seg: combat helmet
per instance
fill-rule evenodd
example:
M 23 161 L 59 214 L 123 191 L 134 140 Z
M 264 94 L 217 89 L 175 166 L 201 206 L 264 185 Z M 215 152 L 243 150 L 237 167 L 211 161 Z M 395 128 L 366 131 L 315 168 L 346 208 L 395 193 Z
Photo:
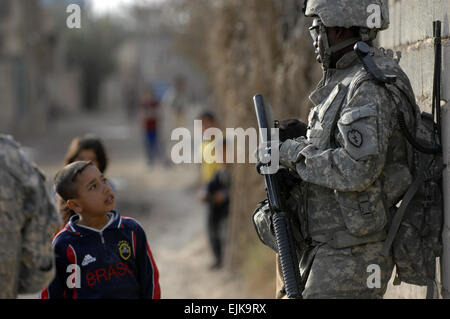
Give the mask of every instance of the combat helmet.
M 389 26 L 389 12 L 387 0 L 305 0 L 303 9 L 306 16 L 311 17 L 318 17 L 322 26 L 327 27 L 342 27 L 346 28 L 359 27 L 359 37 L 350 39 L 333 47 L 330 47 L 324 30 L 321 30 L 323 36 L 326 40 L 324 44 L 326 52 L 323 63 L 325 68 L 332 53 L 338 51 L 342 48 L 358 41 L 370 41 L 376 38 L 378 31 L 387 29 Z M 313 25 L 309 30 L 318 29 L 318 25 Z M 312 31 L 311 34 L 314 39 L 314 34 Z
M 389 12 L 387 0 L 306 0 L 304 11 L 306 16 L 318 16 L 326 27 L 343 27 L 348 28 L 357 26 L 362 28 L 384 30 L 389 27 Z M 379 21 L 376 21 L 374 14 L 379 14 Z

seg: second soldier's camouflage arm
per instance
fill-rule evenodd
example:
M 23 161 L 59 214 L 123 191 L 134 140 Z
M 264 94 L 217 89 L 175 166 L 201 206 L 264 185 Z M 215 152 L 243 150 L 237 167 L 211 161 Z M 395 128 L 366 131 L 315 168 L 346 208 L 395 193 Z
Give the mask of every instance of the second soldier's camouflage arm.
M 370 81 L 365 81 L 356 91 L 342 111 L 338 124 L 337 142 L 341 147 L 319 151 L 313 144 L 302 148 L 300 161 L 296 165 L 296 170 L 301 178 L 305 181 L 339 191 L 362 191 L 374 182 L 380 175 L 383 170 L 390 136 L 391 136 L 395 109 L 385 89 Z
M 15 293 L 33 293 L 37 292 L 50 282 L 54 276 L 52 241 L 54 231 L 61 224 L 61 218 L 50 198 L 45 185 L 45 178 L 25 157 L 17 144 L 10 139 L 2 145 L 2 163 L 12 184 L 8 186 L 13 189 L 14 206 L 7 207 L 8 213 L 12 215 L 14 220 L 15 230 L 9 229 L 14 232 L 14 241 L 7 244 L 11 246 L 11 258 L 15 259 L 15 266 L 19 269 L 10 269 L 11 274 L 15 274 Z
M 37 196 L 28 222 L 25 226 L 23 231 L 22 258 L 19 291 L 21 293 L 32 293 L 37 292 L 50 282 L 54 276 L 54 256 L 52 248 L 52 240 L 54 232 L 62 223 L 61 217 L 56 208 L 49 195 L 45 185 L 45 178 L 35 169 L 35 174 L 37 175 L 38 181 L 33 190 Z

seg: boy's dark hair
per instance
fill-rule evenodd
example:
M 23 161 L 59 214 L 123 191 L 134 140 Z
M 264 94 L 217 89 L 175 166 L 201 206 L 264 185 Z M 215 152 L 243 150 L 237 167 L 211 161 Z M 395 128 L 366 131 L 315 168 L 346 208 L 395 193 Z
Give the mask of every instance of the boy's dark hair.
M 74 162 L 77 157 L 82 150 L 92 149 L 96 155 L 99 165 L 99 169 L 102 174 L 107 169 L 108 159 L 103 144 L 99 138 L 93 135 L 89 134 L 81 137 L 77 137 L 73 139 L 65 156 L 64 161 L 64 166 Z
M 59 170 L 55 176 L 54 181 L 55 185 L 55 189 L 59 196 L 65 201 L 78 197 L 76 178 L 87 166 L 93 165 L 92 161 L 77 161 L 70 164 Z

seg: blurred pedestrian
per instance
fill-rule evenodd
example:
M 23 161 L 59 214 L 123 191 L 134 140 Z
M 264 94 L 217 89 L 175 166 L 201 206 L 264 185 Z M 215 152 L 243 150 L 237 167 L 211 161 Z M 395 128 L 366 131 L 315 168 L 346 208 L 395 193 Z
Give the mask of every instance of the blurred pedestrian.
M 212 134 L 213 140 L 202 140 L 201 149 L 202 156 L 201 171 L 201 186 L 199 198 L 207 203 L 207 230 L 209 243 L 213 254 L 214 261 L 210 269 L 216 269 L 221 267 L 223 262 L 223 248 L 225 223 L 228 215 L 230 178 L 229 174 L 229 170 L 224 163 L 226 163 L 226 139 L 217 141 Z M 211 128 L 218 128 L 218 122 L 216 117 L 212 112 L 206 111 L 199 116 L 202 124 L 202 137 L 206 131 Z M 222 151 L 223 161 L 216 161 L 215 158 L 221 155 L 214 152 L 219 148 Z M 216 144 L 221 143 L 221 145 Z
M 0 249 L 0 298 L 16 298 L 17 294 L 34 293 L 40 290 L 51 281 L 55 273 L 52 248 L 52 233 L 61 225 L 61 219 L 53 203 L 45 185 L 45 177 L 43 173 L 26 159 L 18 143 L 13 140 L 11 136 L 0 135 L 0 240 L 1 244 Z
M 143 93 L 140 104 L 140 110 L 142 126 L 145 133 L 146 147 L 148 159 L 149 164 L 153 164 L 156 160 L 158 155 L 158 137 L 157 130 L 159 119 L 159 103 L 155 95 L 151 89 L 145 89 Z
M 227 150 L 226 139 L 224 139 L 222 143 L 222 147 L 223 165 L 216 171 L 211 179 L 207 184 L 206 189 L 206 195 L 204 199 L 208 204 L 208 216 L 207 221 L 208 237 L 214 258 L 214 262 L 211 267 L 211 269 L 216 269 L 222 267 L 223 263 L 223 257 L 229 211 L 231 178 L 230 164 L 226 164 L 226 156 Z
M 72 141 L 64 158 L 63 162 L 63 166 L 65 166 L 76 161 L 92 161 L 95 166 L 99 169 L 101 173 L 105 173 L 108 166 L 108 158 L 105 147 L 99 138 L 92 134 L 87 134 L 80 137 L 75 137 Z M 55 191 L 54 194 L 57 205 L 63 220 L 63 225 L 67 224 L 69 220 L 75 213 L 67 206 L 65 202 Z M 110 184 L 114 190 L 113 184 L 109 181 Z
M 210 140 L 203 140 L 201 146 L 202 161 L 201 168 L 201 180 L 203 185 L 207 185 L 217 171 L 222 167 L 222 163 L 215 161 L 213 157 L 215 157 L 214 149 L 216 149 L 212 146 L 216 143 L 215 139 Z M 199 116 L 202 124 L 202 137 L 206 130 L 210 128 L 218 128 L 218 123 L 215 115 L 212 112 L 206 111 Z M 207 151 L 211 149 L 211 152 Z
M 174 84 L 164 96 L 164 102 L 168 104 L 175 113 L 175 127 L 182 127 L 186 126 L 184 116 L 185 110 L 187 106 L 187 84 L 186 80 L 183 75 L 179 75 L 175 77 Z
M 174 81 L 174 83 L 163 96 L 161 103 L 161 124 L 159 128 L 160 143 L 162 152 L 166 163 L 170 163 L 171 155 L 171 133 L 175 128 L 186 127 L 187 125 L 184 114 L 187 106 L 187 86 L 185 78 L 182 76 L 177 76 Z
M 136 220 L 126 217 L 121 217 L 119 213 L 115 211 L 115 195 L 105 177 L 91 161 L 78 161 L 64 167 L 55 175 L 55 189 L 59 195 L 76 215 L 71 217 L 67 226 L 57 234 L 54 240 L 54 248 L 56 259 L 56 277 L 48 287 L 42 290 L 40 295 L 41 299 L 130 298 L 135 299 L 139 298 L 160 299 L 159 273 L 146 238 L 145 232 Z

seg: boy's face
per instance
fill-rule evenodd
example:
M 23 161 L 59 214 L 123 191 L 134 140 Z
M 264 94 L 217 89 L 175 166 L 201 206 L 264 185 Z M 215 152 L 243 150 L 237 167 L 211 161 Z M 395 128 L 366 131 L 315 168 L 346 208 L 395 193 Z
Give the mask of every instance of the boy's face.
M 114 209 L 115 200 L 113 191 L 106 179 L 96 166 L 92 165 L 88 165 L 76 178 L 78 197 L 70 200 L 68 202 L 69 207 L 77 213 L 83 215 L 85 214 L 93 217 L 105 215 L 110 211 Z

